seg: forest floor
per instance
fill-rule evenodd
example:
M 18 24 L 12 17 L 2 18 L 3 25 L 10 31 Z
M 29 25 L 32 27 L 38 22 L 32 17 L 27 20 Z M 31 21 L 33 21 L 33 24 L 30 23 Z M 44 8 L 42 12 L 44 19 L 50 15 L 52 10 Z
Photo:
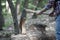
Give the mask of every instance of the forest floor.
M 45 28 L 47 36 L 55 36 L 55 23 L 54 19 L 55 21 L 54 17 L 50 17 L 47 15 L 41 15 L 36 18 L 37 19 L 32 19 L 32 14 L 27 14 L 27 18 L 28 16 L 30 17 L 26 19 L 25 25 L 26 29 L 27 30 L 26 35 L 21 34 L 15 35 L 12 36 L 12 39 L 15 40 L 41 40 L 39 39 L 42 34 L 41 35 L 41 31 L 38 30 L 33 27 L 31 29 L 31 25 L 36 24 L 42 24 L 47 25 L 46 30 Z
M 50 17 L 47 15 L 39 15 L 36 19 L 32 19 L 32 15 L 34 14 L 27 14 L 27 18 L 25 23 L 26 31 L 27 29 L 27 34 L 25 35 L 19 34 L 17 35 L 13 35 L 12 37 L 13 40 L 30 40 L 30 38 L 36 36 L 35 37 L 34 39 L 34 40 L 36 40 L 38 39 L 35 39 L 36 37 L 40 37 L 41 34 L 39 30 L 35 29 L 36 30 L 32 31 L 31 32 L 30 25 L 35 24 L 43 24 L 47 25 L 46 30 L 47 34 L 51 36 L 51 35 L 55 35 L 55 23 L 54 19 L 55 21 L 54 17 Z M 14 28 L 13 24 L 8 27 L 3 30 L 11 30 L 6 32 L 5 33 L 9 32 L 8 33 L 12 32 L 11 33 L 13 34 L 14 30 L 13 32 Z M 20 14 L 18 17 L 18 23 L 20 19 Z M 18 39 L 15 38 L 16 36 L 17 38 Z M 8 40 L 10 40 L 9 38 Z M 19 37 L 20 37 L 20 38 L 19 39 Z M 1 40 L 2 40 L 2 39 L 1 38 Z M 30 37 L 30 36 L 31 36 L 31 37 Z

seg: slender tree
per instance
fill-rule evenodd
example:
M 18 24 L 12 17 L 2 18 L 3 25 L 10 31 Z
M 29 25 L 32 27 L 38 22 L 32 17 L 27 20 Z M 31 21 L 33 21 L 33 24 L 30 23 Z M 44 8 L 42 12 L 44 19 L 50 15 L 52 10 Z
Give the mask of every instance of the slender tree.
M 20 0 L 16 0 L 16 9 L 17 15 L 20 15 Z M 21 29 L 23 28 L 19 27 L 19 33 L 21 33 Z M 18 23 L 19 24 L 19 20 Z M 17 25 L 19 26 L 21 25 Z
M 20 14 L 20 0 L 16 0 L 16 8 L 17 14 Z
M 14 22 L 15 34 L 19 34 L 19 29 L 18 25 L 17 14 L 16 8 L 14 6 L 12 2 L 12 0 L 7 0 L 9 4 L 9 8 L 10 7 L 13 19 Z
M 26 34 L 26 29 L 24 25 L 25 25 L 26 16 L 26 12 L 24 8 L 28 8 L 28 0 L 24 0 L 23 7 L 24 7 L 22 11 L 20 22 L 20 25 L 19 25 L 21 29 L 21 32 L 24 34 Z

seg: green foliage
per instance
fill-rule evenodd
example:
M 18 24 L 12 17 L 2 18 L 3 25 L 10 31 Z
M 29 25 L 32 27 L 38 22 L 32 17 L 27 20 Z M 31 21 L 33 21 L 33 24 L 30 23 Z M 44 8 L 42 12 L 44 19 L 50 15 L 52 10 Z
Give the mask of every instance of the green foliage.
M 28 8 L 31 9 L 35 8 L 37 7 L 31 4 L 33 3 L 29 3 Z
M 11 15 L 11 13 L 9 14 L 6 10 L 6 0 L 2 0 L 2 4 L 3 10 L 2 9 L 4 17 L 6 21 L 5 22 L 5 27 L 8 26 L 13 23 Z M 29 2 L 28 3 L 28 7 L 29 9 L 33 9 L 37 7 L 34 5 L 33 6 L 33 2 L 35 0 L 28 0 Z M 38 7 L 38 10 L 43 8 L 47 2 L 49 0 L 42 0 L 41 4 L 40 2 L 40 7 Z M 22 11 L 23 7 L 24 0 L 20 0 L 20 13 Z M 12 1 L 15 7 L 16 3 L 16 0 L 12 0 Z

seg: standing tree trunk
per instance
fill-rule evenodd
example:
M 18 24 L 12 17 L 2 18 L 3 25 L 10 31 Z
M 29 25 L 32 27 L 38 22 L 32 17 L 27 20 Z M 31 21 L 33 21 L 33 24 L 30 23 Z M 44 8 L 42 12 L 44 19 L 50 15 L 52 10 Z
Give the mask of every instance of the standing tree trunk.
M 16 8 L 14 6 L 12 2 L 12 0 L 7 0 L 9 4 L 9 8 L 10 7 L 13 19 L 14 22 L 15 34 L 19 34 L 19 29 L 18 25 L 17 14 Z
M 11 9 L 10 11 L 9 5 L 7 1 L 7 0 L 6 1 L 6 11 L 7 13 L 11 13 Z
M 3 0 L 0 0 L 0 31 L 3 30 L 4 22 L 4 18 L 2 14 L 2 8 L 1 1 Z
M 19 25 L 21 29 L 22 34 L 26 34 L 25 22 L 26 20 L 26 12 L 24 8 L 27 8 L 28 6 L 28 0 L 25 0 L 23 4 L 23 8 L 24 7 L 22 11 L 20 22 L 20 25 Z
M 20 14 L 20 0 L 16 0 L 16 8 L 17 14 Z
M 20 0 L 16 0 L 16 9 L 17 15 L 20 15 Z M 19 30 L 19 33 L 21 33 L 21 27 Z M 18 23 L 19 25 L 19 20 Z

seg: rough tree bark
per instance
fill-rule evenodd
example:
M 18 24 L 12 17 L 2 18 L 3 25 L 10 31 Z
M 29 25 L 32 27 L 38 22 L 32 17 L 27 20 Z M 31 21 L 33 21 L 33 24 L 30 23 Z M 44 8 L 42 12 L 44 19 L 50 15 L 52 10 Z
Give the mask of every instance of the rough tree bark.
M 4 22 L 4 18 L 2 12 L 2 8 L 1 1 L 3 0 L 0 0 L 0 31 L 3 30 Z
M 17 14 L 16 8 L 14 6 L 12 2 L 12 0 L 7 0 L 9 4 L 9 8 L 10 7 L 13 19 L 14 22 L 15 34 L 19 34 L 19 29 L 18 25 Z

